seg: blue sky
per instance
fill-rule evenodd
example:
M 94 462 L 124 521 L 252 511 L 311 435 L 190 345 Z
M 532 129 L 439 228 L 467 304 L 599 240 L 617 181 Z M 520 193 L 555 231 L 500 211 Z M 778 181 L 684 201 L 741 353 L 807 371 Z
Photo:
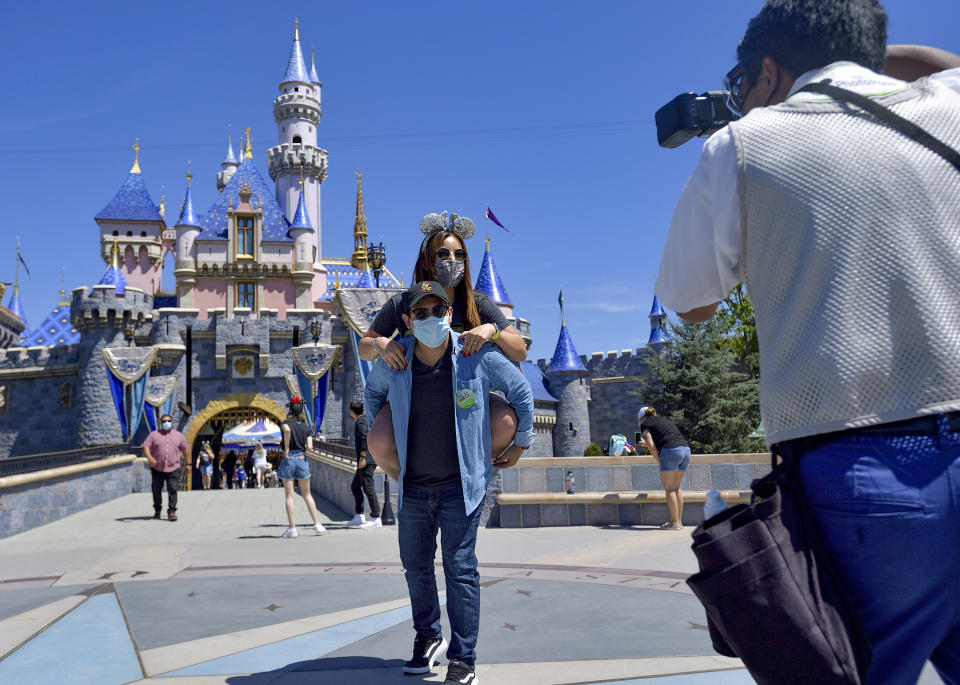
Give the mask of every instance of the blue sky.
M 289 53 L 295 16 L 300 18 L 303 45 L 315 47 L 325 106 L 318 141 L 329 153 L 329 171 L 322 193 L 323 254 L 347 255 L 351 252 L 356 168 L 364 173 L 364 194 L 370 237 L 386 244 L 390 269 L 409 278 L 419 243 L 418 221 L 424 213 L 448 209 L 474 218 L 480 229 L 468 245 L 476 270 L 483 254 L 482 210 L 488 203 L 512 233 L 490 226 L 494 258 L 518 314 L 532 322 L 532 359 L 551 356 L 559 332 L 558 289 L 565 290 L 567 323 L 580 354 L 642 346 L 647 341 L 654 279 L 674 202 L 697 159 L 699 140 L 670 151 L 657 147 L 652 113 L 677 93 L 715 88 L 734 61 L 735 46 L 760 0 L 654 2 L 645 0 L 438 2 L 364 0 L 338 3 L 170 2 L 15 3 L 5 9 L 0 38 L 4 93 L 0 107 L 0 194 L 4 215 L 0 237 L 0 280 L 13 281 L 15 236 L 20 234 L 32 278 L 21 273 L 21 296 L 31 325 L 37 325 L 56 303 L 61 267 L 66 267 L 66 289 L 97 282 L 103 271 L 94 216 L 110 200 L 131 167 L 133 140 L 141 137 L 143 177 L 156 202 L 164 184 L 171 214 L 182 200 L 187 159 L 193 161 L 195 205 L 205 212 L 217 195 L 215 180 L 231 123 L 236 144 L 244 126 L 252 127 L 255 158 L 266 179 L 265 149 L 277 142 L 271 105 Z M 954 0 L 896 0 L 887 2 L 890 42 L 927 43 L 960 53 L 960 4 Z

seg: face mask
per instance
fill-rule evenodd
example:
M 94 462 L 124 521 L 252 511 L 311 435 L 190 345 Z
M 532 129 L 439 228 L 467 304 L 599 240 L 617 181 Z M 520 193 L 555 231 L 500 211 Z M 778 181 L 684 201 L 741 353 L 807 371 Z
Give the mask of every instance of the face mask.
M 172 423 L 168 421 L 164 421 L 166 422 L 162 422 L 161 427 L 164 430 L 170 430 L 172 427 Z
M 451 330 L 449 324 L 447 317 L 440 318 L 436 317 L 429 317 L 424 320 L 417 320 L 413 321 L 413 330 L 415 338 L 428 347 L 435 348 L 441 346 Z
M 465 267 L 464 263 L 456 260 L 439 260 L 435 260 L 434 267 L 436 280 L 445 287 L 456 287 L 461 281 L 463 277 Z

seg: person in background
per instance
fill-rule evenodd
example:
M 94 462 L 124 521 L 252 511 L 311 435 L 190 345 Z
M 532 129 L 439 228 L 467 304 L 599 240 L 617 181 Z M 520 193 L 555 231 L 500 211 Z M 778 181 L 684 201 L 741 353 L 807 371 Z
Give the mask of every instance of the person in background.
M 254 459 L 253 468 L 256 473 L 256 487 L 259 489 L 263 488 L 264 482 L 264 475 L 268 469 L 269 465 L 266 451 L 261 441 L 257 439 L 254 451 Z
M 224 481 L 228 489 L 232 489 L 234 485 L 233 481 L 235 472 L 237 465 L 237 455 L 233 450 L 229 450 L 221 465 L 221 469 L 224 475 Z
M 355 502 L 355 516 L 347 523 L 348 527 L 374 528 L 382 527 L 380 516 L 380 507 L 374 485 L 374 473 L 377 466 L 367 448 L 367 436 L 369 429 L 369 422 L 364 413 L 364 404 L 359 401 L 352 401 L 349 408 L 351 417 L 355 420 L 354 433 L 354 440 L 357 462 L 356 472 L 351 483 L 351 489 Z M 371 520 L 366 520 L 364 516 L 364 494 L 366 494 L 370 509 Z
M 243 489 L 245 485 L 247 474 L 243 463 L 238 462 L 234 477 L 235 485 L 236 489 Z
M 310 471 L 306 461 L 305 450 L 313 448 L 313 441 L 309 427 L 304 421 L 304 411 L 303 400 L 299 397 L 293 397 L 288 405 L 288 416 L 281 426 L 283 446 L 283 459 L 278 470 L 278 476 L 283 482 L 285 497 L 285 506 L 289 527 L 281 536 L 285 538 L 298 538 L 298 533 L 295 522 L 295 502 L 294 485 L 296 481 L 314 524 L 314 530 L 318 535 L 327 531 L 319 520 L 319 515 L 310 488 Z
M 143 444 L 143 452 L 151 469 L 154 512 L 153 519 L 160 519 L 162 509 L 162 490 L 165 484 L 168 495 L 168 520 L 177 521 L 177 498 L 180 480 L 181 460 L 185 462 L 188 473 L 191 469 L 191 461 L 187 456 L 189 448 L 183 434 L 172 427 L 172 417 L 168 413 L 160 417 L 160 426 L 148 435 Z
M 245 487 L 253 487 L 255 484 L 255 448 L 249 450 L 244 460 L 244 471 L 249 482 L 245 483 Z
M 474 223 L 468 218 L 444 212 L 440 214 L 428 214 L 421 221 L 420 230 L 425 236 L 421 244 L 414 270 L 414 282 L 432 281 L 441 283 L 453 308 L 450 328 L 459 335 L 465 356 L 473 354 L 489 343 L 514 362 L 526 360 L 527 344 L 495 303 L 485 294 L 473 290 L 466 242 L 475 232 Z M 410 332 L 403 320 L 409 309 L 408 293 L 403 291 L 387 301 L 358 345 L 359 356 L 365 360 L 382 359 L 393 368 L 402 369 L 405 363 L 403 342 L 389 337 L 396 329 L 401 338 Z M 398 451 L 390 417 L 390 403 L 383 406 L 384 418 L 373 423 L 369 435 L 369 447 L 379 466 L 388 474 L 399 472 Z M 517 415 L 498 395 L 489 398 L 493 455 L 500 455 L 512 444 L 517 425 Z
M 213 466 L 216 459 L 209 441 L 204 441 L 198 456 L 199 467 L 199 471 L 201 475 L 201 485 L 203 490 L 210 490 L 212 482 Z
M 681 530 L 683 526 L 682 522 L 683 500 L 681 483 L 690 461 L 691 453 L 690 448 L 677 427 L 673 422 L 659 416 L 653 407 L 642 407 L 638 413 L 644 445 L 659 464 L 660 476 L 665 492 L 670 520 L 659 527 L 666 530 Z

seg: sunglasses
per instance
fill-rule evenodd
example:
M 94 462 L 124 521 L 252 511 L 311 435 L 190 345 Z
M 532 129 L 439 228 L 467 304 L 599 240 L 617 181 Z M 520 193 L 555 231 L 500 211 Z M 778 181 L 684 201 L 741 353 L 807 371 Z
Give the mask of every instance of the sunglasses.
M 421 307 L 412 309 L 410 313 L 413 320 L 424 320 L 432 316 L 433 317 L 440 318 L 446 315 L 448 306 L 444 304 L 438 304 L 431 308 Z
M 467 253 L 465 249 L 459 248 L 454 250 L 452 254 L 457 261 L 464 262 L 467 258 Z M 436 252 L 436 256 L 441 260 L 448 260 L 451 255 L 451 251 L 447 248 L 443 247 L 438 249 Z
M 742 117 L 745 100 L 749 92 L 749 88 L 745 89 L 744 84 L 745 80 L 752 82 L 756 76 L 750 77 L 750 72 L 754 72 L 757 70 L 742 63 L 738 63 L 735 67 L 728 72 L 725 77 L 723 83 L 724 90 L 727 91 L 726 104 L 731 113 L 738 117 Z

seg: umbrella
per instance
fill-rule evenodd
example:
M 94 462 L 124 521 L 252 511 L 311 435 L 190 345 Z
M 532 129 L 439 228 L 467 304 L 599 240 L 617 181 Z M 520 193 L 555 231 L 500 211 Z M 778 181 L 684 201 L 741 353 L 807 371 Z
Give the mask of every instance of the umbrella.
M 254 446 L 259 439 L 265 446 L 280 446 L 281 432 L 277 424 L 269 419 L 261 419 L 242 422 L 223 434 L 222 446 L 230 448 Z

